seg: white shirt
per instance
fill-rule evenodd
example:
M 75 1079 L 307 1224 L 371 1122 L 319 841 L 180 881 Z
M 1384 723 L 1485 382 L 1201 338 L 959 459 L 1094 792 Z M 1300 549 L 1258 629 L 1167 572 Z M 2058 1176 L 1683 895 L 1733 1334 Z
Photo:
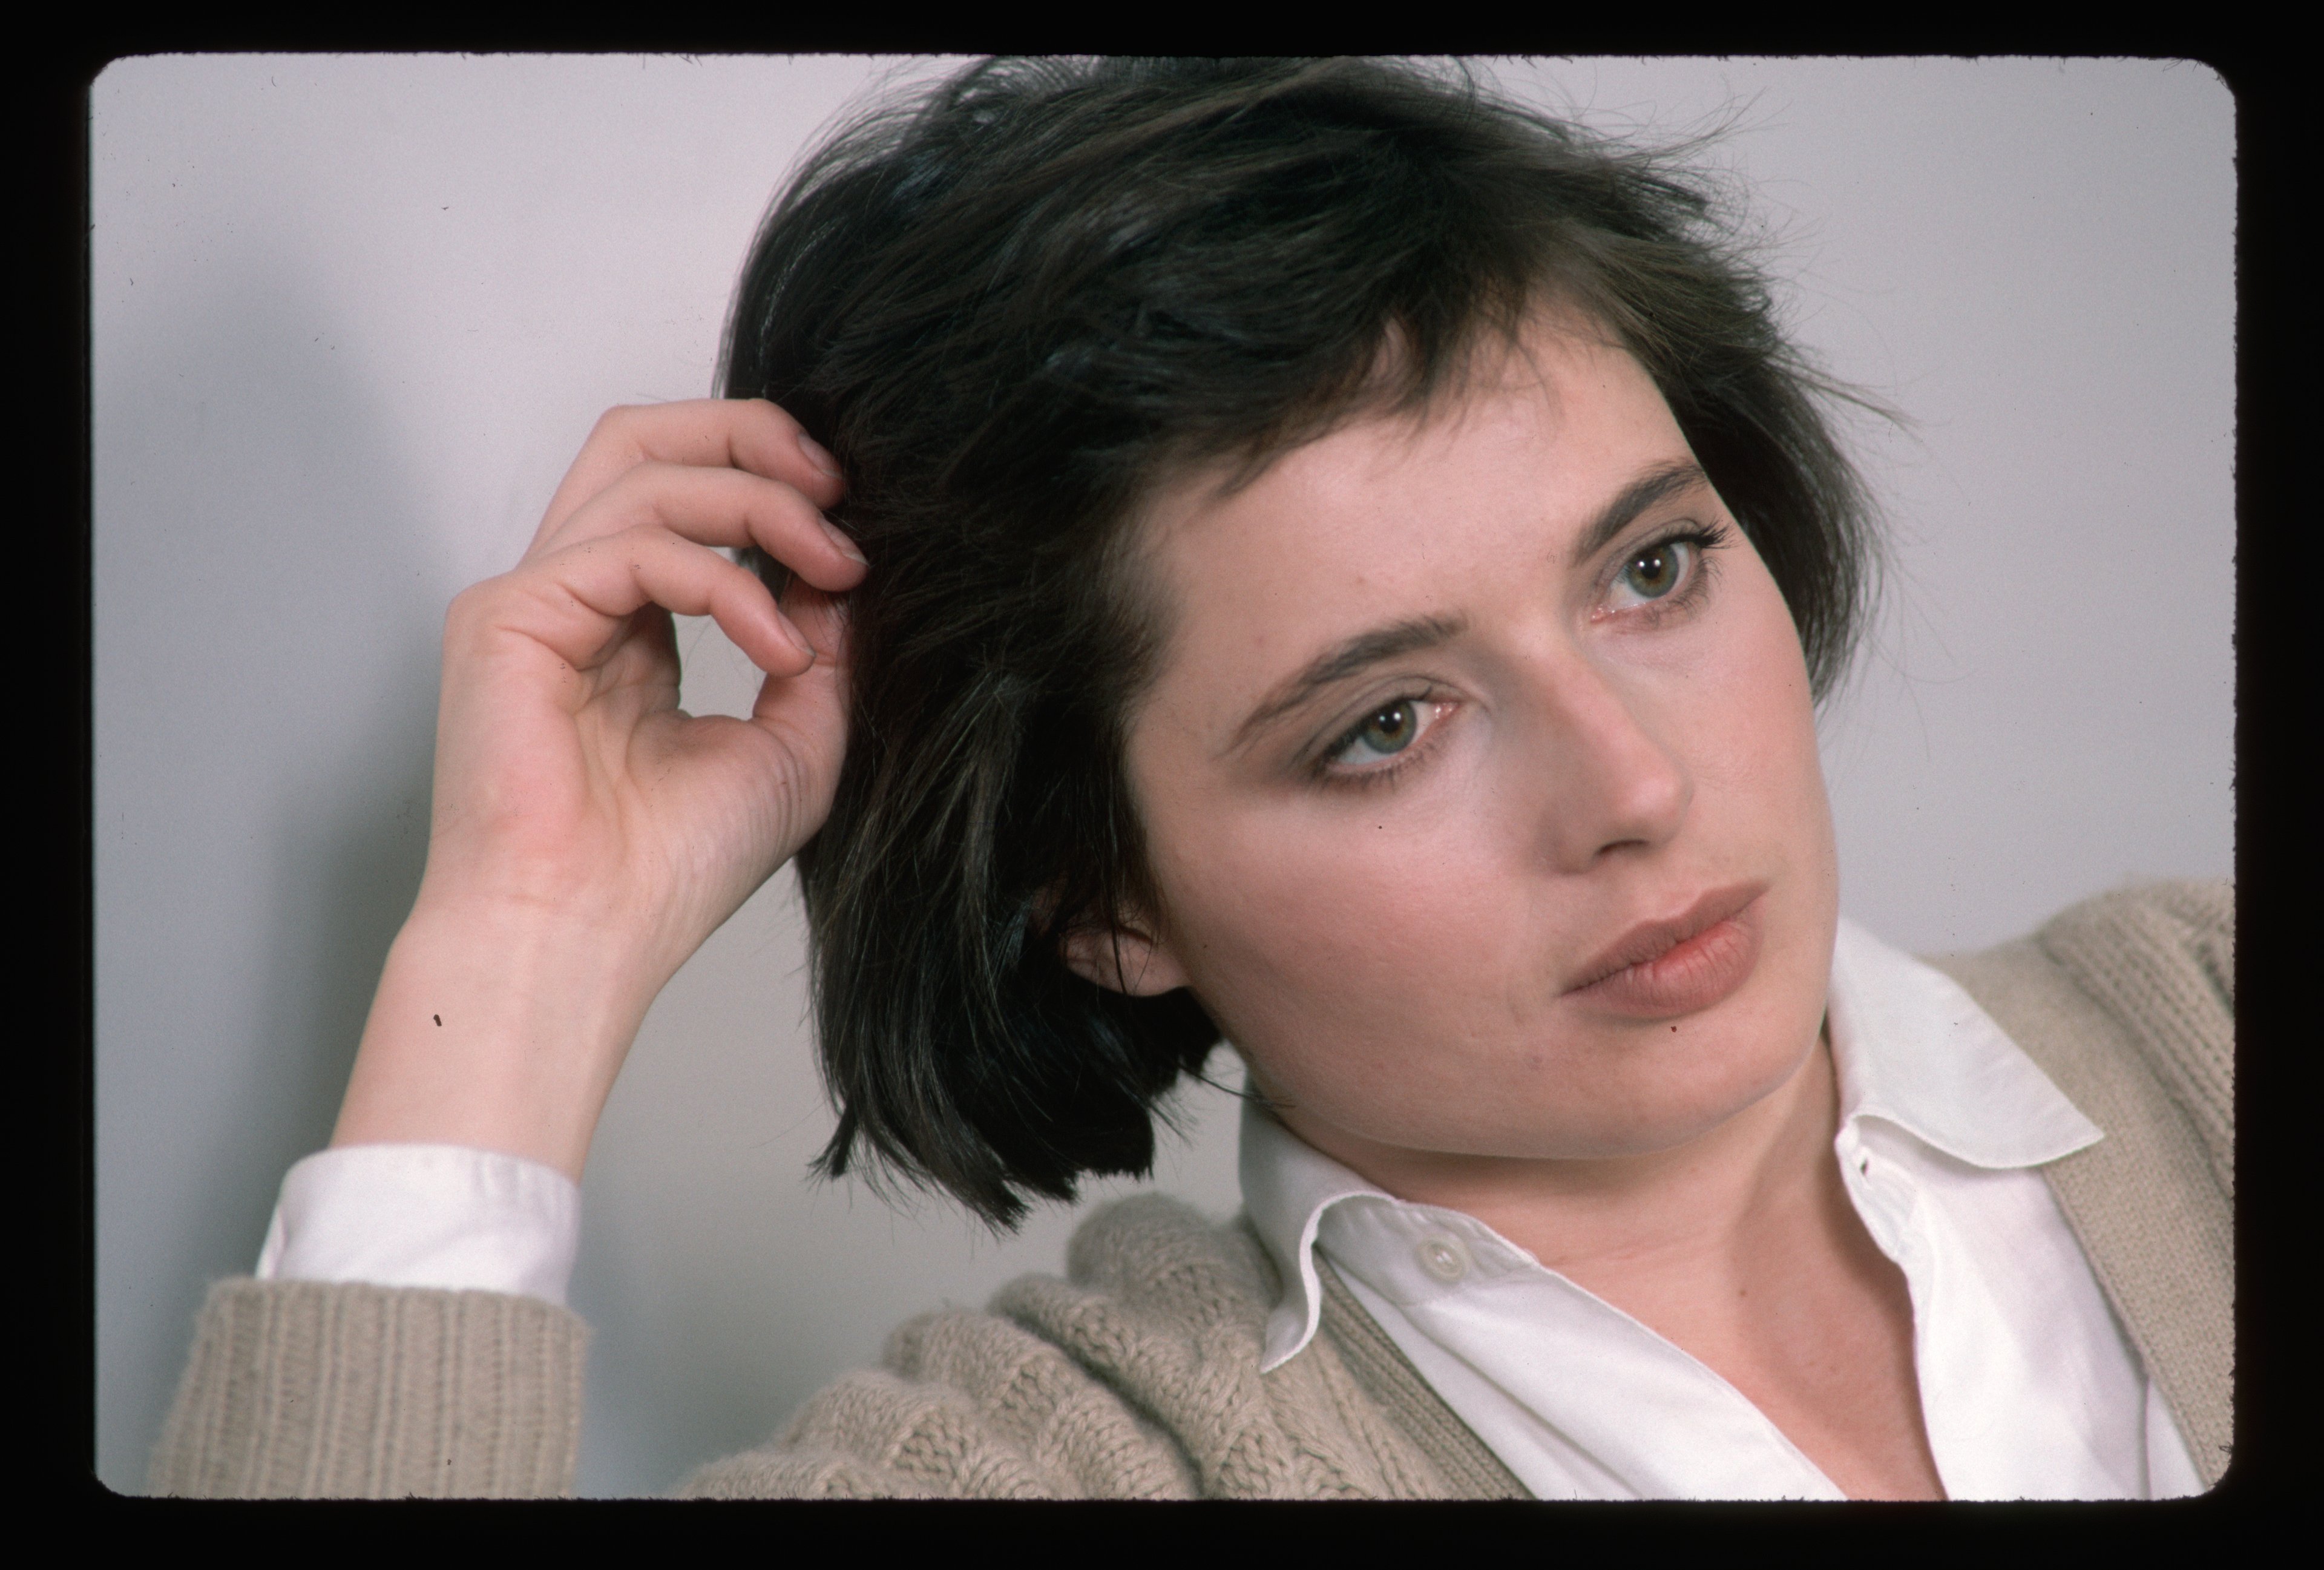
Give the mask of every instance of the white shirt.
M 2149 1499 L 2200 1492 L 2191 1458 L 2036 1168 L 2103 1136 L 1951 980 L 1842 921 L 1835 951 L 1827 1020 L 1841 1102 L 1835 1150 L 1849 1196 L 1874 1240 L 1904 1274 L 1912 1299 L 1922 1408 L 1938 1473 L 1951 1499 Z M 1279 1366 L 1314 1335 L 1321 1305 L 1314 1253 L 1319 1250 L 1440 1396 L 1539 1498 L 1839 1499 L 1842 1494 L 1749 1400 L 1699 1361 L 1465 1214 L 1395 1200 L 1247 1105 L 1241 1131 L 1240 1175 L 1246 1206 L 1286 1287 L 1266 1327 L 1262 1368 Z M 311 1155 L 287 1175 L 258 1276 L 520 1292 L 562 1303 L 578 1239 L 578 1190 L 561 1172 L 507 1155 L 441 1146 L 357 1146 Z

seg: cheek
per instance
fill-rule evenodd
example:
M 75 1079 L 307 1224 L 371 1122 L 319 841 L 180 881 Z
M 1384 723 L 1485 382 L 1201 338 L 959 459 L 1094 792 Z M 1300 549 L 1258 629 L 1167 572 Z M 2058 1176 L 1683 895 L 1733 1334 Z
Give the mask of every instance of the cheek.
M 1148 817 L 1148 845 L 1171 952 L 1231 1041 L 1277 1058 L 1320 1054 L 1341 1065 L 1371 1060 L 1468 1027 L 1479 1011 L 1530 1011 L 1532 1002 L 1494 998 L 1507 976 L 1540 972 L 1523 956 L 1525 887 L 1506 863 L 1509 849 L 1492 816 L 1472 810 L 1479 792 L 1450 790 L 1421 799 L 1397 791 L 1342 799 L 1326 808 L 1292 798 L 1156 800 Z
M 1578 891 L 1545 871 L 1537 842 L 1540 815 L 1554 810 L 1538 764 L 1482 737 L 1447 753 L 1448 778 L 1420 790 L 1345 799 L 1331 808 L 1208 809 L 1190 801 L 1159 816 L 1152 845 L 1174 954 L 1225 1035 L 1296 1098 L 1316 1105 L 1356 1097 L 1352 1118 L 1376 1095 L 1417 1114 L 1422 1104 L 1464 1102 L 1508 1067 L 1510 1052 L 1545 1067 L 1554 1052 L 1561 981 L 1574 945 L 1603 936 L 1573 930 Z
M 1828 817 L 1816 729 L 1813 697 L 1796 632 L 1780 590 L 1754 554 L 1734 565 L 1727 616 L 1717 632 L 1719 657 L 1692 660 L 1678 691 L 1683 709 L 1674 719 L 1693 761 L 1703 807 L 1748 811 L 1780 836 L 1785 818 L 1794 818 L 1802 832 L 1815 833 Z
M 1187 968 L 1195 992 L 1266 1090 L 1336 1126 L 1394 1144 L 1457 1145 L 1469 1135 L 1478 1086 L 1507 1080 L 1511 1044 L 1532 1044 L 1538 1060 L 1546 999 L 1513 994 L 1511 974 L 1538 969 L 1508 948 L 1519 928 L 1507 911 L 1488 911 L 1480 881 L 1383 879 L 1348 858 L 1296 873 L 1278 859 L 1229 910 L 1212 909 L 1204 934 L 1212 947 Z
M 1489 902 L 1496 881 L 1486 876 L 1466 826 L 1437 823 L 1422 832 L 1384 815 L 1320 824 L 1287 814 L 1209 823 L 1200 836 L 1171 836 L 1187 848 L 1155 869 L 1169 910 L 1169 933 L 1181 962 L 1231 1036 L 1388 1034 L 1417 1029 L 1490 959 L 1480 947 L 1499 915 Z
M 1741 596 L 1733 633 L 1736 659 L 1704 665 L 1692 690 L 1687 722 L 1699 740 L 1694 754 L 1698 832 L 1711 845 L 1731 846 L 1755 871 L 1772 879 L 1766 959 L 1768 995 L 1789 994 L 1782 1008 L 1820 1016 L 1838 910 L 1839 886 L 1836 839 L 1822 769 L 1812 693 L 1794 624 L 1778 589 L 1754 559 L 1757 593 Z

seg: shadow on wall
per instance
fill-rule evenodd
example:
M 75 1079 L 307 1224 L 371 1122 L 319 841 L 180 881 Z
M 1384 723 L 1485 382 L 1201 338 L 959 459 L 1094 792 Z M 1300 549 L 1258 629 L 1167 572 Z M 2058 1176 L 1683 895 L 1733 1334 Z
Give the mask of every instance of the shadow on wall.
M 99 1477 L 114 1489 L 139 1492 L 207 1282 L 251 1270 L 283 1170 L 327 1141 L 380 965 L 416 890 L 426 850 L 442 593 L 410 485 L 360 364 L 331 340 L 331 309 L 297 280 L 224 263 L 191 309 L 136 319 L 105 345 L 97 369 L 96 576 L 97 749 Z

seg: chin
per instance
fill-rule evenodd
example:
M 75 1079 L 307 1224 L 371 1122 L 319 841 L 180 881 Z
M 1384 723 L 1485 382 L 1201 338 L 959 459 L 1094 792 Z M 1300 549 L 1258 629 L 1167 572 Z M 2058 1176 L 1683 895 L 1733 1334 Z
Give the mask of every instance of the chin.
M 1364 1072 L 1329 1084 L 1326 1094 L 1290 1097 L 1313 1117 L 1376 1145 L 1449 1155 L 1528 1160 L 1608 1159 L 1657 1155 L 1702 1138 L 1778 1091 L 1800 1071 L 1818 1039 L 1821 1013 L 1794 1009 L 1773 1019 L 1759 1010 L 1714 1011 L 1702 1018 L 1619 1030 L 1592 1030 L 1591 1046 L 1569 1036 L 1569 1050 L 1545 1052 L 1513 1042 L 1483 1058 L 1465 1057 L 1450 1076 L 1428 1084 L 1396 1083 L 1389 1074 Z

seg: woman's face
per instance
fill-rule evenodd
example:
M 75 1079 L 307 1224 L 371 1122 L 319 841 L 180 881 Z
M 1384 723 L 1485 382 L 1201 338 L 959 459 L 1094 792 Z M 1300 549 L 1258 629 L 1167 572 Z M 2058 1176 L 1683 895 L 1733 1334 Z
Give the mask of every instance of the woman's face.
M 1667 1150 L 1721 1123 L 1785 1082 L 1816 1043 L 1838 908 L 1836 857 L 1802 651 L 1778 586 L 1706 480 L 1655 386 L 1628 355 L 1544 326 L 1471 396 L 1424 420 L 1368 420 L 1287 454 L 1238 494 L 1191 479 L 1156 498 L 1142 536 L 1169 632 L 1157 679 L 1132 717 L 1126 758 L 1160 900 L 1151 947 L 1131 943 L 1119 983 L 1142 993 L 1190 984 L 1296 1132 L 1363 1171 L 1403 1154 L 1562 1159 Z

